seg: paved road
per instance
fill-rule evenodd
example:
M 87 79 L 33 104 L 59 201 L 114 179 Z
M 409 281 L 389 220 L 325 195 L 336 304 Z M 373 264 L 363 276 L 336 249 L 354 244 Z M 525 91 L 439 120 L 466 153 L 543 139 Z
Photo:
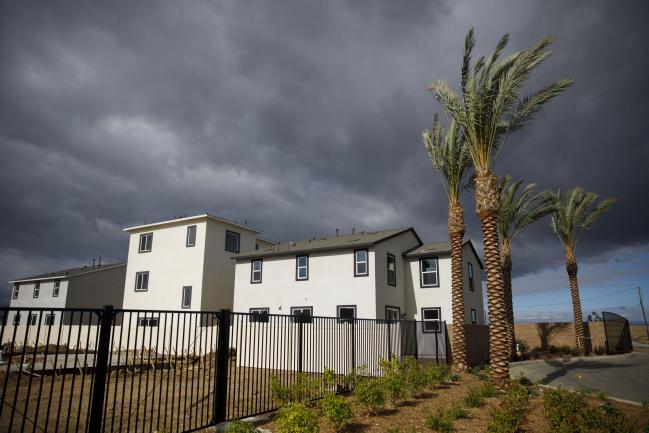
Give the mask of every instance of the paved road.
M 621 355 L 599 356 L 549 360 L 534 360 L 511 363 L 510 374 L 513 378 L 519 377 L 521 373 L 533 382 L 576 390 L 585 387 L 592 390 L 603 391 L 609 396 L 636 402 L 649 401 L 649 350 L 641 349 L 633 353 Z

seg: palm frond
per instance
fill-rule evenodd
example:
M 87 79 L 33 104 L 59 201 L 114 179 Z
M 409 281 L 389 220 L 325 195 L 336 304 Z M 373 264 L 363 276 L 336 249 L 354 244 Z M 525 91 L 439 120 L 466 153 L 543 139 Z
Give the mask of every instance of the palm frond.
M 499 187 L 500 197 L 500 204 L 498 218 L 498 227 L 502 238 L 510 240 L 522 229 L 535 222 L 544 216 L 552 213 L 555 209 L 554 201 L 551 192 L 547 190 L 537 193 L 535 192 L 536 184 L 532 183 L 527 185 L 521 190 L 522 180 L 511 183 L 511 177 L 507 176 L 501 180 Z

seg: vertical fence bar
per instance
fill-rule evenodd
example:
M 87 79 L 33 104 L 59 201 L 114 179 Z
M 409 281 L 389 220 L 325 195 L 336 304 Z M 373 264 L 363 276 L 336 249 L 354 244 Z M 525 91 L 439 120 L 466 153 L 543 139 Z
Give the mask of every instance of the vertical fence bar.
M 215 424 L 226 420 L 226 416 L 228 373 L 229 349 L 229 343 L 231 314 L 231 310 L 221 310 L 219 316 L 218 342 L 216 360 L 216 370 L 215 375 L 216 379 L 215 390 L 214 413 L 213 420 Z
M 392 360 L 392 356 L 391 339 L 391 323 L 389 319 L 387 322 L 387 346 L 388 356 L 388 360 Z
M 113 306 L 107 304 L 103 309 L 101 318 L 99 334 L 99 339 L 97 347 L 97 355 L 94 383 L 88 428 L 89 432 L 96 432 L 101 431 L 104 403 L 104 399 L 107 373 L 110 350 L 110 343 L 111 329 L 113 318 Z
M 300 314 L 300 315 L 296 316 L 296 320 L 298 320 L 298 372 L 303 372 L 303 326 L 304 316 Z
M 351 338 L 350 337 L 351 347 L 351 355 L 352 373 L 356 368 L 356 352 L 355 331 L 355 325 L 356 319 L 352 318 L 350 322 Z

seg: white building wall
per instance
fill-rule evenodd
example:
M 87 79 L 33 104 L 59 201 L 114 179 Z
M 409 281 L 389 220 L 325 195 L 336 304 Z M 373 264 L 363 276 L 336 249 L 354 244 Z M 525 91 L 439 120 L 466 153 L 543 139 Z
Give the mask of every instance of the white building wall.
M 296 255 L 284 255 L 263 258 L 262 283 L 251 283 L 251 259 L 237 261 L 235 275 L 234 312 L 249 312 L 249 308 L 269 308 L 270 314 L 290 314 L 291 307 L 312 306 L 314 316 L 336 316 L 338 305 L 357 305 L 357 318 L 375 318 L 376 312 L 376 270 L 373 264 L 375 255 L 373 250 L 369 250 L 369 276 L 354 277 L 354 260 L 353 249 L 348 250 L 317 252 L 309 254 L 309 280 L 296 281 Z
M 17 299 L 13 299 L 13 285 L 12 288 L 12 298 L 10 304 L 10 308 L 65 308 L 68 289 L 68 280 L 61 279 L 60 282 L 59 296 L 53 297 L 54 280 L 40 281 L 40 289 L 38 298 L 34 298 L 33 294 L 34 292 L 35 282 L 30 282 L 20 283 L 19 290 L 19 294 Z M 20 320 L 20 324 L 27 324 L 27 312 L 22 312 Z M 10 314 L 8 325 L 13 323 L 15 313 Z M 54 313 L 55 317 L 55 323 L 58 323 L 60 314 Z
M 451 280 L 451 262 L 449 253 L 442 255 L 437 255 L 438 261 L 438 273 L 439 287 L 421 287 L 419 275 L 419 258 L 407 258 L 409 273 L 408 284 L 410 284 L 409 297 L 410 295 L 408 318 L 412 318 L 415 320 L 421 320 L 421 308 L 432 308 L 436 307 L 441 309 L 441 320 L 452 323 Z
M 476 324 L 481 325 L 485 324 L 484 317 L 483 291 L 482 280 L 483 272 L 478 259 L 473 252 L 473 248 L 466 242 L 463 248 L 463 282 L 464 292 L 465 314 L 465 322 L 471 324 L 471 309 L 476 309 Z M 474 291 L 470 290 L 469 280 L 468 263 L 472 263 L 474 275 Z

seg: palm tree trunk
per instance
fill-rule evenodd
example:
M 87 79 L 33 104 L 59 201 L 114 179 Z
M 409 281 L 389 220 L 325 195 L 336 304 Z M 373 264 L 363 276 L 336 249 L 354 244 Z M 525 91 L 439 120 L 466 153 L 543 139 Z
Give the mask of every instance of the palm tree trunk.
M 500 263 L 500 249 L 497 225 L 497 215 L 499 203 L 497 184 L 498 180 L 491 172 L 479 173 L 476 178 L 476 204 L 482 227 L 485 253 L 485 267 L 487 283 L 488 308 L 490 324 L 490 348 L 491 378 L 499 387 L 504 388 L 509 384 L 509 367 L 508 363 L 509 353 L 504 296 L 503 297 L 502 275 Z
M 453 328 L 452 343 L 453 361 L 458 371 L 465 372 L 468 364 L 467 359 L 465 321 L 463 279 L 463 258 L 462 243 L 465 230 L 464 215 L 463 208 L 457 203 L 449 204 L 448 227 L 451 245 L 452 287 L 452 308 Z
M 577 276 L 578 267 L 573 247 L 571 246 L 566 246 L 565 252 L 566 260 L 566 268 L 569 278 L 573 308 L 574 317 L 575 339 L 575 347 L 582 352 L 584 351 L 584 339 L 585 335 L 584 330 L 582 313 Z
M 503 293 L 505 304 L 507 324 L 507 328 L 508 344 L 510 348 L 510 353 L 509 360 L 515 360 L 517 355 L 516 346 L 513 311 L 513 299 L 511 277 L 512 267 L 512 263 L 509 240 L 503 238 L 501 256 L 501 264 L 503 284 Z

